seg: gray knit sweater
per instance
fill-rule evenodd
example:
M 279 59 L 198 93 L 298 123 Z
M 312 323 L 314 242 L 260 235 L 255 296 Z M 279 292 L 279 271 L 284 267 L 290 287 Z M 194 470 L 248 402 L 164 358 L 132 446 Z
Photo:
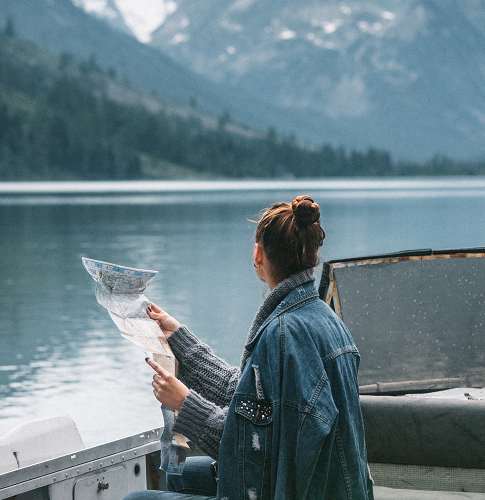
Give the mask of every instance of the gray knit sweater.
M 168 340 L 175 356 L 179 362 L 179 378 L 190 390 L 179 411 L 173 430 L 184 435 L 195 443 L 201 450 L 214 459 L 218 459 L 218 452 L 228 408 L 247 360 L 251 354 L 248 345 L 255 336 L 264 321 L 268 318 L 278 305 L 292 290 L 305 283 L 315 280 L 313 268 L 294 274 L 276 286 L 264 301 L 257 313 L 251 326 L 243 353 L 240 367 L 232 367 L 213 353 L 209 346 L 199 341 L 186 327 L 182 326 L 172 333 Z

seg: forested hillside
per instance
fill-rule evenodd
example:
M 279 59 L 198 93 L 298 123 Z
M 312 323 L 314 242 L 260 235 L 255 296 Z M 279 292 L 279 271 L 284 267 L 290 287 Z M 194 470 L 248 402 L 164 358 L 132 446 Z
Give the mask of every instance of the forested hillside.
M 77 63 L 72 55 L 65 53 L 58 57 L 48 54 L 32 43 L 16 38 L 14 26 L 9 22 L 0 35 L 0 180 L 178 178 L 201 177 L 299 177 L 428 174 L 472 174 L 485 173 L 485 162 L 461 164 L 442 158 L 436 158 L 423 165 L 393 163 L 388 152 L 370 148 L 366 152 L 348 151 L 328 145 L 311 149 L 299 145 L 294 139 L 278 137 L 273 129 L 261 133 L 233 124 L 228 113 L 210 120 L 196 111 L 196 102 L 185 114 L 168 112 L 169 106 L 155 96 L 144 96 L 116 78 L 115 71 L 102 71 L 94 59 Z

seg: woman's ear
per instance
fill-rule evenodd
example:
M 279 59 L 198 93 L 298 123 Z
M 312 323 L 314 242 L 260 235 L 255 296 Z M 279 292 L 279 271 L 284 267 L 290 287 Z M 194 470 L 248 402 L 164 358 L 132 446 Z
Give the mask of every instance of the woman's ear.
M 280 282 L 273 279 L 273 269 L 270 263 L 267 258 L 264 248 L 261 244 L 255 242 L 254 253 L 254 264 L 256 273 L 261 281 L 265 282 L 269 285 L 271 290 Z
M 261 264 L 263 260 L 263 250 L 262 245 L 258 244 L 260 243 L 255 243 L 254 250 L 254 263 L 255 267 L 259 267 Z

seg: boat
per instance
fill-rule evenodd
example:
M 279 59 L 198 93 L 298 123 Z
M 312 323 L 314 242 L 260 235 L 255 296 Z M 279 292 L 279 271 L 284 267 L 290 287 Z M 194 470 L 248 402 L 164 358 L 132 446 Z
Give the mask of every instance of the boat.
M 324 262 L 319 289 L 320 297 L 328 303 L 343 320 L 353 335 L 361 355 L 360 378 L 361 406 L 364 420 L 370 471 L 375 483 L 375 500 L 485 499 L 485 248 L 437 250 L 428 249 Z M 0 499 L 33 500 L 61 500 L 120 499 L 131 491 L 142 489 L 165 489 L 165 475 L 160 468 L 160 439 L 163 428 L 153 429 L 112 442 L 85 449 L 75 423 L 65 415 L 23 424 L 0 438 Z M 189 443 L 192 456 L 202 453 Z

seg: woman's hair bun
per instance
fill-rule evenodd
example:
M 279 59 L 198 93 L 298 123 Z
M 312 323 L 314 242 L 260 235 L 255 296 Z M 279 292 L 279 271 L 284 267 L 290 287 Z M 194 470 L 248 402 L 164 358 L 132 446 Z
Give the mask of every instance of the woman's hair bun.
M 310 196 L 306 195 L 304 196 L 300 196 L 294 199 L 292 203 L 292 209 L 295 216 L 299 225 L 305 227 L 318 221 L 319 221 L 320 215 L 319 206 Z

